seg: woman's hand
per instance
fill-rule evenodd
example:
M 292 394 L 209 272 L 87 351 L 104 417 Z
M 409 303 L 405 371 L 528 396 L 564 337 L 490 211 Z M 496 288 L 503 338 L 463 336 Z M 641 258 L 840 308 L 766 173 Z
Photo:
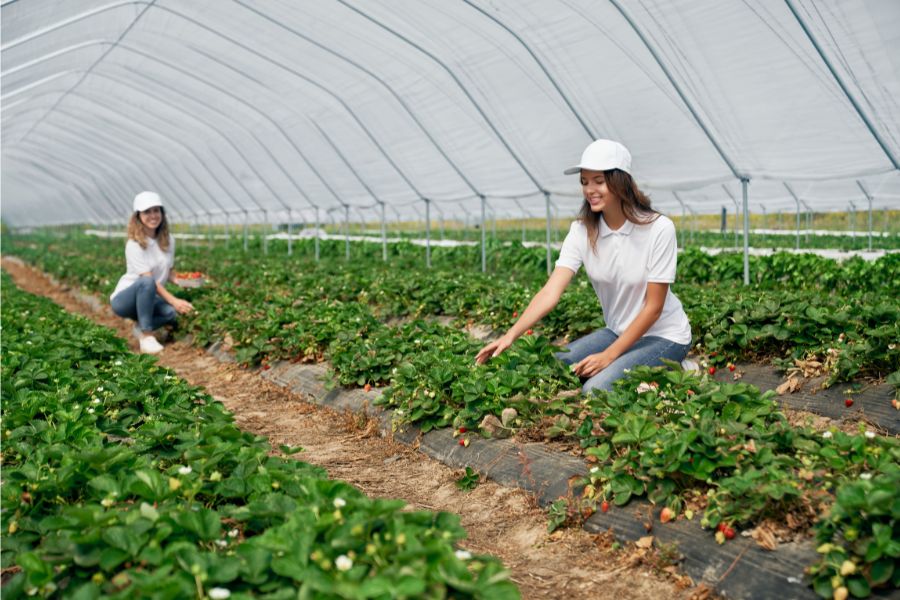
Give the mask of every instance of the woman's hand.
M 614 361 L 616 357 L 605 351 L 590 355 L 570 367 L 573 372 L 580 377 L 590 378 L 597 374 L 610 365 Z
M 175 298 L 172 304 L 173 308 L 180 314 L 186 314 L 192 312 L 194 309 L 193 305 L 189 302 L 183 299 Z
M 507 334 L 488 344 L 479 351 L 475 360 L 477 364 L 483 364 L 488 360 L 499 355 L 513 344 L 514 338 L 510 338 Z

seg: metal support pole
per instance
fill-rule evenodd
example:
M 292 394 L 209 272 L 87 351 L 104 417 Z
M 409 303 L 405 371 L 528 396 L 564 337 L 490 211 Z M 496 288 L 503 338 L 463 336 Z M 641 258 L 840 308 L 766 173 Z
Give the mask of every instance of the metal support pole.
M 550 192 L 544 191 L 545 198 L 546 220 L 546 268 L 548 276 L 550 275 L 551 271 L 551 209 Z
M 685 246 L 685 230 L 688 226 L 686 218 L 686 206 L 676 191 L 672 191 L 673 195 L 680 205 L 682 210 L 681 220 L 679 224 L 679 228 L 681 231 L 681 241 L 680 245 L 683 249 Z
M 857 184 L 861 190 L 864 194 L 868 201 L 868 249 L 871 253 L 873 247 L 872 236 L 872 222 L 873 218 L 872 209 L 872 197 L 867 190 L 863 185 L 861 181 L 857 180 Z
M 856 233 L 856 206 L 854 202 L 850 201 L 849 204 L 850 208 L 851 222 L 852 231 L 851 236 L 855 241 Z
M 349 261 L 350 257 L 349 225 L 349 205 L 344 203 L 345 215 L 344 225 L 345 241 L 345 260 Z
M 264 217 L 264 221 L 262 230 L 262 234 L 263 248 L 264 255 L 268 255 L 268 231 L 270 223 L 269 218 L 268 211 L 264 209 L 263 212 Z
M 787 182 L 782 183 L 786 189 L 793 198 L 795 202 L 796 206 L 796 244 L 795 249 L 799 251 L 800 247 L 800 200 L 798 196 Z
M 382 249 L 382 253 L 383 261 L 387 262 L 387 251 L 386 228 L 385 206 L 384 202 L 380 202 L 381 214 L 381 229 Z
M 485 216 L 486 208 L 486 199 L 484 195 L 479 195 L 481 203 L 481 259 L 482 273 L 486 272 L 486 235 L 485 228 L 486 220 Z
M 805 241 L 809 246 L 809 238 L 811 227 L 811 217 L 812 215 L 810 206 L 804 201 L 800 201 L 806 209 L 805 217 L 806 219 L 806 226 Z
M 744 251 L 743 255 L 744 271 L 744 285 L 746 286 L 750 284 L 749 267 L 749 216 L 748 193 L 748 188 L 749 180 L 745 178 L 741 179 L 742 189 L 743 211 L 744 235 Z
M 248 239 L 249 217 L 249 211 L 244 210 L 243 236 L 243 249 L 245 253 L 248 251 Z
M 315 239 L 314 243 L 315 251 L 315 260 L 317 263 L 320 259 L 320 217 L 319 208 L 317 205 L 315 208 Z
M 293 221 L 292 216 L 290 211 L 288 211 L 288 226 L 287 230 L 288 236 L 288 250 L 287 252 L 288 256 L 292 256 L 292 250 L 293 228 Z
M 426 243 L 426 267 L 431 269 L 431 229 L 430 206 L 431 201 L 427 198 L 424 198 L 425 206 Z
M 688 206 L 688 209 L 691 213 L 692 218 L 691 223 L 690 235 L 690 239 L 692 246 L 694 243 L 694 238 L 696 227 L 696 214 L 692 207 Z

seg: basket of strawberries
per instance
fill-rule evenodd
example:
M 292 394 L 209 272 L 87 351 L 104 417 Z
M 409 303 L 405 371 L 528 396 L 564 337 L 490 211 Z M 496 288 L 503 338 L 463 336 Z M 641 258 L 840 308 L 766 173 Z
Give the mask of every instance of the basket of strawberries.
M 203 273 L 195 271 L 193 272 L 177 272 L 174 273 L 173 280 L 174 284 L 184 288 L 198 288 L 203 286 L 205 282 L 205 277 Z

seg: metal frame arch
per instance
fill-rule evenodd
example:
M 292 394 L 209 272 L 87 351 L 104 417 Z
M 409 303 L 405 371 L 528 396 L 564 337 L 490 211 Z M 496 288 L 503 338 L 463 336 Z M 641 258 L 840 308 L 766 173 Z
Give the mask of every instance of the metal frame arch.
M 128 34 L 148 11 L 151 8 L 155 5 L 156 0 L 149 0 L 145 7 L 140 11 L 128 25 L 119 35 L 113 45 L 108 48 L 87 68 L 78 81 L 69 88 L 57 100 L 47 111 L 41 118 L 34 122 L 30 129 L 20 138 L 16 142 L 20 142 L 27 138 L 29 134 L 41 124 L 70 93 L 72 93 L 115 48 Z
M 850 92 L 846 84 L 825 54 L 818 41 L 796 9 L 792 0 L 785 0 L 786 4 L 818 54 L 864 124 L 875 139 L 893 166 L 895 170 L 900 170 L 900 161 L 895 157 L 862 108 L 855 98 Z
M 195 153 L 191 147 L 181 142 L 176 138 L 167 135 L 160 130 L 146 125 L 122 113 L 115 107 L 106 102 L 100 101 L 93 97 L 76 92 L 73 96 L 91 105 L 95 106 L 123 118 L 123 123 L 107 123 L 107 125 L 123 131 L 130 137 L 133 135 L 124 128 L 129 127 L 139 127 L 155 136 L 158 136 L 184 150 L 189 154 L 206 170 L 228 197 L 232 199 L 237 211 L 248 212 L 226 186 L 222 185 L 219 179 L 208 164 Z M 213 154 L 227 173 L 233 177 L 240 187 L 242 182 L 219 156 Z M 225 209 L 215 200 L 216 196 L 210 195 L 211 199 L 226 215 L 232 212 Z M 256 203 L 249 191 L 242 187 L 252 202 Z M 134 134 L 134 139 L 144 139 L 140 134 Z M 164 117 L 154 116 L 161 121 L 165 121 Z M 158 160 L 158 157 L 154 156 L 154 160 Z
M 51 179 L 62 179 L 48 167 L 40 164 L 29 158 L 17 158 L 13 156 L 9 159 L 28 165 L 33 170 L 43 174 Z M 103 222 L 104 216 L 97 208 L 88 201 L 87 196 L 82 189 L 77 187 L 70 181 L 67 186 L 75 187 L 80 195 L 83 202 L 87 208 L 87 212 L 92 212 L 100 218 L 99 222 Z M 71 171 L 77 178 L 83 178 L 86 176 L 83 172 L 77 171 Z M 69 169 L 62 167 L 56 167 L 68 172 Z M 60 221 L 60 223 L 65 223 L 65 221 Z
M 567 95 L 562 91 L 561 87 L 526 41 L 514 30 L 496 17 L 475 4 L 470 0 L 463 0 L 463 2 L 505 30 L 516 39 L 534 60 L 554 88 L 563 100 L 573 115 L 592 141 L 596 139 L 596 135 L 584 121 L 575 109 Z
M 173 108 L 179 113 L 187 115 L 213 128 L 225 138 L 230 147 L 242 157 L 258 180 L 268 189 L 272 196 L 281 206 L 285 211 L 290 211 L 290 207 L 282 201 L 276 192 L 239 148 L 230 137 L 217 127 L 210 124 L 209 120 L 198 117 L 194 112 L 182 109 L 180 104 L 173 103 L 145 90 L 137 90 L 142 94 L 164 103 Z M 238 125 L 238 129 L 245 131 L 248 136 L 255 141 L 271 156 L 269 152 L 253 132 L 247 127 L 240 125 L 238 120 L 213 107 L 206 102 L 180 90 L 176 90 L 177 93 L 206 108 L 210 111 L 218 114 L 227 120 Z M 134 72 L 139 76 L 152 82 L 163 89 L 170 90 L 164 83 L 147 74 Z M 119 84 L 137 89 L 136 84 L 130 83 L 126 85 L 125 80 L 116 78 Z M 276 166 L 284 172 L 282 163 L 275 161 Z M 293 180 L 288 177 L 289 182 Z
M 419 197 L 423 197 L 415 186 L 398 166 L 359 117 L 340 96 L 322 84 L 310 78 L 296 70 L 250 47 L 219 31 L 184 14 L 167 7 L 156 5 L 155 8 L 177 16 L 204 30 L 209 32 L 235 45 L 257 57 L 276 66 L 309 83 L 337 101 L 358 124 L 383 156 L 400 176 Z
M 74 174 L 78 177 L 89 179 L 93 187 L 109 205 L 112 212 L 120 220 L 122 216 L 119 212 L 121 206 L 117 206 L 109 197 L 105 190 L 106 186 L 118 194 L 122 194 L 122 190 L 118 185 L 126 186 L 126 175 L 115 172 L 123 181 L 119 181 L 114 178 L 103 179 L 102 183 L 93 175 L 88 172 L 81 166 L 70 162 L 58 156 L 47 155 L 41 147 L 39 150 L 30 150 L 31 155 L 38 157 L 55 164 L 64 170 Z M 109 165 L 95 165 L 98 171 L 103 172 L 110 171 Z M 173 209 L 173 214 L 180 214 L 179 210 Z M 123 197 L 129 197 L 134 192 Z M 93 160 L 89 161 L 94 164 Z M 129 184 L 134 187 L 133 183 Z
M 749 175 L 741 173 L 721 147 L 702 118 L 696 111 L 660 56 L 657 51 L 631 17 L 624 9 L 618 0 L 608 0 L 626 21 L 650 53 L 692 115 L 719 155 L 729 168 L 736 179 L 741 180 L 745 179 L 749 180 Z
M 541 193 L 545 192 L 545 188 L 537 180 L 492 122 L 488 117 L 480 105 L 474 98 L 452 70 L 445 63 L 432 53 L 417 44 L 405 36 L 379 21 L 365 12 L 351 5 L 345 0 L 335 0 L 339 3 L 417 50 L 428 57 L 446 71 L 469 100 L 497 137 L 523 171 Z
M 118 123 L 113 126 L 120 130 L 125 131 L 127 126 L 138 127 L 148 131 L 152 134 L 161 138 L 186 152 L 206 170 L 211 177 L 232 201 L 236 207 L 236 211 L 227 211 L 215 201 L 215 195 L 211 195 L 212 200 L 227 214 L 238 211 L 246 212 L 242 205 L 227 186 L 223 185 L 212 169 L 189 145 L 182 142 L 177 138 L 166 134 L 159 130 L 132 119 L 114 107 L 93 97 L 80 94 L 74 95 L 84 101 L 117 115 L 124 120 L 123 124 Z M 239 179 L 221 158 L 215 155 L 223 169 L 232 177 L 240 183 Z M 248 193 L 249 198 L 253 201 L 252 195 Z M 162 116 L 154 118 L 162 120 Z M 136 139 L 143 139 L 138 135 Z
M 291 147 L 297 149 L 292 140 L 278 123 L 267 114 L 254 106 L 250 103 L 220 86 L 167 61 L 149 54 L 125 44 L 120 44 L 121 48 L 163 65 L 214 89 L 219 93 L 224 94 L 247 107 L 267 121 L 284 137 Z M 255 134 L 251 129 L 246 128 L 247 133 L 259 144 L 303 198 L 311 207 L 316 207 L 306 192 L 296 181 L 284 167 Z M 194 101 L 203 105 L 209 106 L 204 102 L 181 91 L 184 96 L 189 97 Z M 162 85 L 158 80 L 146 75 L 142 75 L 146 78 L 155 81 Z M 282 203 L 289 214 L 292 208 Z M 223 112 L 213 109 L 225 116 Z M 230 118 L 234 123 L 239 121 Z
M 317 47 L 356 68 L 375 80 L 393 96 L 436 149 L 463 181 L 476 195 L 480 193 L 476 187 L 449 156 L 411 109 L 407 103 L 397 91 L 374 72 L 363 65 L 328 46 L 274 19 L 254 8 L 247 5 L 241 0 L 233 0 L 231 1 L 258 15 L 264 19 Z

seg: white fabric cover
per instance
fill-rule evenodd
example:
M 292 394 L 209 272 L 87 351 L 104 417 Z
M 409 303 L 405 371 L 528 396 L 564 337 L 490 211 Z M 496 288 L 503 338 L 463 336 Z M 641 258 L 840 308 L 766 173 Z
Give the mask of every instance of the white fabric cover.
M 875 208 L 900 206 L 900 4 L 894 0 L 487 0 L 336 0 L 328 3 L 285 0 L 158 0 L 9 0 L 2 4 L 2 219 L 11 225 L 124 221 L 135 191 L 157 189 L 180 220 L 316 221 L 345 218 L 379 220 L 382 202 L 388 218 L 423 218 L 428 197 L 433 218 L 480 218 L 480 194 L 496 214 L 544 216 L 546 191 L 560 214 L 574 214 L 579 194 L 577 178 L 561 175 L 593 138 L 621 140 L 633 154 L 633 174 L 665 211 L 715 212 L 733 204 L 723 185 L 740 200 L 739 177 L 750 178 L 751 209 L 796 206 L 783 184 L 787 181 L 815 211 L 868 206 L 867 188 Z

